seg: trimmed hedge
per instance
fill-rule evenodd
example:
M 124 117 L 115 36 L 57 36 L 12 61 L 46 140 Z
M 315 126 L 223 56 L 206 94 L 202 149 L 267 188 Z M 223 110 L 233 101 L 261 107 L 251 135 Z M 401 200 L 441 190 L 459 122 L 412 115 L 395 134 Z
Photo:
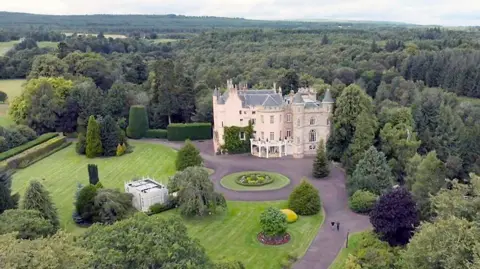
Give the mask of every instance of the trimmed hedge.
M 211 123 L 190 123 L 186 124 L 178 123 L 169 124 L 167 128 L 167 137 L 169 141 L 184 141 L 188 139 L 191 140 L 204 140 L 212 138 L 212 128 Z
M 29 149 L 45 142 L 55 137 L 59 136 L 59 134 L 57 133 L 47 133 L 40 136 L 34 140 L 28 142 L 20 146 L 11 149 L 7 151 L 0 154 L 0 161 L 2 161 L 12 157 L 25 151 Z
M 56 137 L 49 140 L 41 144 L 27 150 L 9 159 L 2 162 L 2 164 L 5 163 L 7 168 L 14 169 L 21 167 L 26 167 L 35 161 L 39 161 L 37 159 L 63 146 L 66 144 L 66 137 Z
M 163 129 L 148 129 L 145 136 L 147 138 L 151 138 L 166 139 L 167 137 L 167 130 Z
M 130 107 L 129 116 L 129 124 L 126 131 L 127 135 L 129 138 L 138 139 L 142 138 L 145 136 L 149 126 L 148 121 L 147 112 L 145 106 L 137 105 L 135 105 Z

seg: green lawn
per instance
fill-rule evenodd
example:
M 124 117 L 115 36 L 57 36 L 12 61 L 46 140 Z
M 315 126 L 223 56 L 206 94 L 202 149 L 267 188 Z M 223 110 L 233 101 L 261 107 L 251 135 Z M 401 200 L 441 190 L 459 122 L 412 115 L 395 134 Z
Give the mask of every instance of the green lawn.
M 242 261 L 247 268 L 260 268 L 264 269 L 273 268 L 280 268 L 281 261 L 285 260 L 288 254 L 296 255 L 299 257 L 303 256 L 309 246 L 317 233 L 323 221 L 323 215 L 319 214 L 315 216 L 300 216 L 298 221 L 288 225 L 288 230 L 292 238 L 290 242 L 284 245 L 278 246 L 265 246 L 257 241 L 256 236 L 261 229 L 259 222 L 260 214 L 267 208 L 271 206 L 281 209 L 287 207 L 287 201 L 251 202 L 228 201 L 228 209 L 226 213 L 204 219 L 185 220 L 190 235 L 198 240 L 205 248 L 209 256 L 216 260 L 232 259 Z M 177 211 L 174 210 L 152 216 L 158 218 L 178 216 Z
M 174 161 L 176 154 L 174 150 L 161 145 L 156 145 L 139 142 L 131 142 L 135 147 L 134 152 L 120 157 L 102 158 L 89 159 L 76 153 L 74 145 L 68 147 L 38 162 L 27 168 L 18 170 L 13 176 L 13 184 L 12 188 L 14 192 L 19 192 L 22 197 L 28 184 L 31 179 L 42 179 L 42 183 L 49 190 L 58 209 L 62 228 L 74 233 L 81 233 L 82 229 L 77 227 L 72 221 L 71 216 L 73 209 L 73 200 L 75 192 L 77 188 L 77 183 L 88 184 L 88 177 L 87 164 L 98 164 L 100 180 L 105 188 L 117 188 L 123 191 L 124 187 L 124 182 L 129 181 L 136 177 L 149 176 L 154 178 L 160 182 L 166 183 L 169 176 L 173 175 L 175 171 Z
M 238 191 L 256 191 L 273 190 L 282 188 L 288 185 L 290 182 L 289 178 L 281 174 L 262 171 L 246 171 L 242 172 L 230 174 L 221 179 L 221 185 L 226 188 Z M 244 186 L 236 183 L 235 180 L 240 176 L 247 174 L 252 174 L 254 173 L 265 174 L 270 176 L 274 178 L 274 182 L 266 185 L 260 186 Z
M 334 261 L 330 266 L 329 269 L 342 269 L 345 267 L 345 263 L 348 257 L 348 255 L 356 251 L 359 246 L 358 245 L 358 244 L 362 238 L 365 233 L 370 233 L 370 231 L 365 231 L 367 232 L 359 232 L 351 234 L 350 233 L 349 240 L 349 247 L 347 248 L 343 248 L 339 253 Z
M 0 42 L 0 56 L 3 55 L 14 46 L 14 45 L 18 43 L 18 41 L 10 41 L 6 42 Z
M 480 98 L 463 97 L 459 97 L 460 100 L 464 102 L 468 102 L 473 104 L 480 105 Z
M 58 44 L 58 42 L 42 41 L 41 42 L 37 42 L 38 46 L 41 48 L 57 48 Z
M 22 85 L 27 81 L 24 79 L 13 79 L 11 80 L 0 80 L 0 91 L 4 92 L 7 94 L 9 101 L 13 100 L 16 96 L 20 95 L 22 91 Z M 0 104 L 0 126 L 7 126 L 13 124 L 13 121 L 9 118 L 8 113 L 8 104 L 6 103 L 4 104 Z
M 153 39 L 152 42 L 157 43 L 155 44 L 162 43 L 175 42 L 179 40 L 179 39 L 162 38 L 161 38 L 157 38 L 159 39 Z

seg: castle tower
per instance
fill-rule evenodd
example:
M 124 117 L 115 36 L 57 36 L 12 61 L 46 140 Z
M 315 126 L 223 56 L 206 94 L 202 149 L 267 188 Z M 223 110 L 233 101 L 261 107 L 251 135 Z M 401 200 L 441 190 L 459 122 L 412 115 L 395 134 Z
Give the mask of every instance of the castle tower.
M 292 103 L 293 127 L 293 158 L 303 158 L 304 154 L 304 130 L 303 126 L 305 125 L 304 120 L 304 101 L 301 95 L 298 91 L 293 97 Z
M 326 108 L 327 112 L 330 113 L 332 112 L 333 108 L 334 101 L 332 97 L 331 96 L 330 89 L 327 89 L 325 93 L 324 97 L 322 101 L 322 107 Z

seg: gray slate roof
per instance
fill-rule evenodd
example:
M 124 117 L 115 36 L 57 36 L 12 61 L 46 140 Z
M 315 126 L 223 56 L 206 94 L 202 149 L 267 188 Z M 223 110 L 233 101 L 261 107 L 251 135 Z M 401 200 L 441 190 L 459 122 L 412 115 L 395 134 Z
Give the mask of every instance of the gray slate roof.
M 242 102 L 242 107 L 255 106 L 267 106 L 265 107 L 279 106 L 283 105 L 283 100 L 281 95 L 275 92 L 275 90 L 242 90 L 238 91 L 238 95 Z M 225 103 L 229 96 L 228 89 L 218 100 L 218 104 L 225 104 Z
M 334 101 L 332 97 L 331 96 L 330 89 L 327 89 L 324 97 L 322 101 L 324 103 L 334 103 Z

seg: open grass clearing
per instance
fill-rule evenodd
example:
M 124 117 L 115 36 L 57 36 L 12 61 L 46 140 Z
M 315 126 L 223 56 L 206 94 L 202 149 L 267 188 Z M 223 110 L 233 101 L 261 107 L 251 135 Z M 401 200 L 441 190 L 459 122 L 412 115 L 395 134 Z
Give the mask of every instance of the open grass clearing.
M 131 143 L 135 147 L 133 153 L 127 154 L 120 157 L 100 158 L 89 159 L 76 153 L 74 144 L 24 169 L 20 169 L 13 175 L 12 188 L 14 192 L 19 192 L 22 197 L 31 179 L 40 179 L 42 183 L 50 192 L 57 207 L 62 228 L 66 230 L 77 234 L 82 232 L 83 229 L 76 226 L 71 217 L 74 207 L 73 203 L 78 182 L 84 185 L 88 184 L 88 175 L 87 164 L 98 164 L 100 180 L 105 188 L 116 188 L 123 191 L 124 187 L 124 182 L 137 178 L 145 176 L 149 176 L 160 182 L 167 183 L 169 177 L 175 173 L 174 160 L 177 154 L 174 150 L 162 145 L 149 144 L 135 141 Z
M 8 102 L 12 100 L 21 94 L 23 84 L 27 81 L 24 79 L 11 79 L 7 80 L 0 80 L 0 91 L 7 93 L 8 99 L 6 103 L 0 103 L 0 126 L 8 126 L 14 124 L 13 120 L 9 117 L 8 112 Z
M 464 97 L 459 97 L 460 101 L 465 102 L 471 103 L 476 105 L 480 105 L 480 98 Z
M 0 42 L 0 56 L 3 55 L 15 45 L 16 44 L 20 42 L 18 40 L 16 41 Z
M 297 222 L 288 225 L 288 231 L 291 235 L 291 241 L 285 245 L 275 246 L 266 246 L 259 242 L 256 237 L 261 230 L 260 222 L 260 214 L 270 206 L 280 209 L 287 208 L 287 201 L 249 202 L 231 201 L 227 201 L 228 207 L 227 211 L 218 215 L 200 219 L 184 219 L 190 235 L 198 240 L 205 248 L 209 256 L 215 260 L 223 260 L 225 259 L 242 261 L 247 268 L 260 268 L 264 269 L 275 268 L 280 268 L 282 261 L 286 260 L 288 253 L 299 257 L 303 256 L 309 246 L 317 233 L 323 221 L 324 216 L 321 213 L 314 216 L 300 216 Z M 170 217 L 179 215 L 176 210 L 171 210 L 151 217 L 158 218 Z
M 346 261 L 348 257 L 348 255 L 353 253 L 360 248 L 359 243 L 363 237 L 366 233 L 370 233 L 370 231 L 366 231 L 362 232 L 359 232 L 350 234 L 349 237 L 348 244 L 348 248 L 342 248 L 342 249 L 339 253 L 334 261 L 330 266 L 329 269 L 343 269 L 345 266 Z
M 273 190 L 280 189 L 290 184 L 290 179 L 283 175 L 276 173 L 261 171 L 245 171 L 242 172 L 230 174 L 222 178 L 220 182 L 222 186 L 228 189 L 239 191 L 260 191 Z M 238 184 L 235 180 L 239 177 L 243 175 L 247 175 L 249 174 L 264 174 L 269 176 L 275 180 L 272 183 L 261 186 L 246 186 Z

